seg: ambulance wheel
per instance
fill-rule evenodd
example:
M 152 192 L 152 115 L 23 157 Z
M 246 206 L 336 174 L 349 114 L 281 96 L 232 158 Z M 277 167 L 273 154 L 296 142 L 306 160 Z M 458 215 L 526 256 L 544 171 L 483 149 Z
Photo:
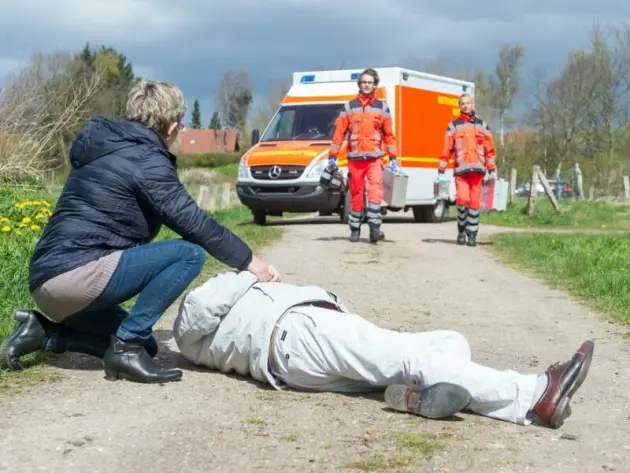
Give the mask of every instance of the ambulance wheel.
M 348 188 L 344 194 L 344 198 L 341 211 L 339 215 L 340 215 L 340 222 L 344 224 L 348 224 L 349 209 L 351 204 L 350 203 L 350 193 Z
M 267 212 L 258 210 L 253 212 L 254 219 L 254 223 L 262 226 L 266 225 L 266 213 Z
M 427 206 L 414 206 L 413 208 L 414 222 L 435 223 L 440 223 L 446 220 L 448 213 L 448 205 L 446 201 L 440 199 L 436 204 Z

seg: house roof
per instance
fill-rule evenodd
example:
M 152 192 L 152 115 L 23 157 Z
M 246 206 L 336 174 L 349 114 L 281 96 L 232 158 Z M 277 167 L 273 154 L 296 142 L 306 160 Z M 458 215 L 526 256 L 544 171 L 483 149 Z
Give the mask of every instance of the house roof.
M 180 131 L 176 142 L 174 146 L 179 153 L 186 154 L 217 153 L 231 153 L 239 150 L 238 135 L 238 131 L 233 129 L 214 130 L 212 129 L 186 129 Z

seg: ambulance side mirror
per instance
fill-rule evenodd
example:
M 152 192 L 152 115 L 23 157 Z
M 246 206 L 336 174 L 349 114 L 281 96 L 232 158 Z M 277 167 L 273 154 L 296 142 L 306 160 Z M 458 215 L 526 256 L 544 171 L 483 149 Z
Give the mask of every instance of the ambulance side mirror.
M 251 145 L 253 146 L 259 142 L 260 138 L 260 133 L 258 129 L 253 129 L 251 133 Z

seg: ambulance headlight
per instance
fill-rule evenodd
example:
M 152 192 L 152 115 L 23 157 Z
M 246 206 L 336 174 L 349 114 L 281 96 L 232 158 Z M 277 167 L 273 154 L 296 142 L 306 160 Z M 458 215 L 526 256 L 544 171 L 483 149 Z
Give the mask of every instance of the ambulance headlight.
M 245 178 L 243 179 L 249 178 L 249 169 L 243 158 L 241 158 L 239 162 L 238 171 L 238 177 L 241 178 Z
M 310 170 L 307 175 L 307 178 L 319 178 L 322 172 L 325 168 L 327 164 L 327 160 L 320 160 L 316 163 L 314 164 Z

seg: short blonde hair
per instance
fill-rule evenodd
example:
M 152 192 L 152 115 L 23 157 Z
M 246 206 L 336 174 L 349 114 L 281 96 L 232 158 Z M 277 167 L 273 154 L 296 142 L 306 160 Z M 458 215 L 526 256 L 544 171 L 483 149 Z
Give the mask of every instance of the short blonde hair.
M 162 135 L 166 135 L 169 127 L 174 123 L 180 123 L 187 111 L 187 107 L 184 96 L 180 88 L 172 83 L 156 81 L 140 81 L 132 86 L 127 98 L 125 117 L 130 120 L 138 121 Z
M 469 98 L 474 104 L 474 99 L 472 95 L 470 93 L 466 92 L 460 95 L 458 100 L 458 104 L 462 105 L 461 104 L 462 99 L 467 98 Z

